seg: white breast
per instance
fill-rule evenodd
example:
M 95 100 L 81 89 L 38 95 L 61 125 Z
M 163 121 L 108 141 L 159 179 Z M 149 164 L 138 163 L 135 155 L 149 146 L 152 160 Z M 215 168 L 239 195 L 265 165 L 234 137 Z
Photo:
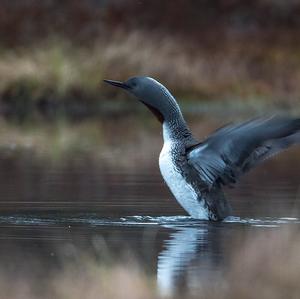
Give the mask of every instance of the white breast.
M 204 208 L 203 204 L 199 202 L 198 197 L 196 193 L 191 185 L 187 183 L 185 179 L 176 168 L 171 156 L 172 145 L 172 141 L 165 142 L 159 158 L 159 164 L 161 173 L 165 181 L 178 202 L 193 218 L 202 219 L 208 219 L 208 212 L 206 208 Z

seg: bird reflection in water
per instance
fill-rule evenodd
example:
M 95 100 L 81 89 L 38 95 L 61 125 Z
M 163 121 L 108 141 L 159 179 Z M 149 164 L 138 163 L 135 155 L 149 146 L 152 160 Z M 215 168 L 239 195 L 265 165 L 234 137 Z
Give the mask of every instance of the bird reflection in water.
M 180 285 L 180 290 L 189 289 L 195 289 L 201 278 L 205 273 L 205 278 L 208 279 L 207 270 L 209 268 L 213 269 L 219 259 L 217 255 L 218 250 L 215 250 L 220 246 L 217 230 L 212 231 L 207 228 L 195 227 L 181 227 L 171 234 L 170 238 L 164 242 L 164 250 L 158 255 L 157 274 L 157 284 L 159 292 L 162 296 L 168 296 L 177 292 Z M 197 272 L 197 281 L 193 279 L 196 270 Z M 201 275 L 201 270 L 204 272 Z M 211 235 L 213 233 L 213 238 Z

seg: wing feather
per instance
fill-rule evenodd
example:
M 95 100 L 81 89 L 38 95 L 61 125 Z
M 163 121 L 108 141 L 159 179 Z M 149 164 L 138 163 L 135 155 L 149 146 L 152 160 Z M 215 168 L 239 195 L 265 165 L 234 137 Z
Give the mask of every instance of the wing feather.
M 216 131 L 200 144 L 189 151 L 187 156 L 189 165 L 195 168 L 206 185 L 210 189 L 216 184 L 230 185 L 236 182 L 239 176 L 262 162 L 292 145 L 300 142 L 300 119 L 295 119 L 284 117 L 272 117 L 268 118 L 256 118 L 240 124 L 231 124 Z

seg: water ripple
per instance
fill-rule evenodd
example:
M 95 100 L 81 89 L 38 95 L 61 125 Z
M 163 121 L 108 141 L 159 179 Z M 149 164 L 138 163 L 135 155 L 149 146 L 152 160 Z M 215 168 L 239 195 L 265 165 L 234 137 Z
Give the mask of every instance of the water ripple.
M 240 225 L 248 225 L 256 227 L 277 227 L 286 224 L 300 224 L 300 218 L 285 217 L 275 218 L 268 217 L 256 219 L 250 218 L 228 217 L 222 222 L 210 222 L 203 220 L 198 220 L 188 216 L 144 216 L 140 215 L 132 216 L 127 216 L 118 218 L 104 217 L 100 217 L 95 214 L 65 215 L 50 214 L 43 216 L 19 214 L 15 214 L 13 215 L 4 215 L 0 216 L 0 225 L 17 225 L 32 226 L 37 225 L 44 226 L 67 225 L 78 225 L 101 226 L 162 226 L 167 228 L 188 227 L 202 227 L 208 225 L 231 225 L 235 224 Z

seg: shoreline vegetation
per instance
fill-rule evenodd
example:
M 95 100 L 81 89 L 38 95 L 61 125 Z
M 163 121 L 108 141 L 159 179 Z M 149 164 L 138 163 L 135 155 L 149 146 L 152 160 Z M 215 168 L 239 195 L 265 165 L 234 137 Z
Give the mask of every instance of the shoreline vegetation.
M 164 83 L 182 103 L 193 103 L 200 107 L 202 102 L 207 106 L 226 105 L 231 102 L 233 111 L 238 106 L 243 107 L 256 106 L 256 110 L 267 111 L 271 105 L 276 110 L 291 111 L 300 110 L 300 47 L 290 48 L 283 45 L 253 45 L 236 41 L 215 51 L 203 48 L 195 50 L 192 43 L 177 37 L 166 37 L 162 34 L 139 31 L 126 32 L 118 30 L 108 39 L 99 40 L 91 47 L 80 46 L 58 38 L 53 38 L 28 47 L 4 48 L 0 51 L 0 112 L 6 118 L 20 121 L 38 118 L 46 120 L 64 117 L 71 120 L 87 118 L 111 113 L 128 114 L 134 105 L 124 94 L 105 85 L 102 80 L 106 78 L 122 80 L 135 75 L 149 75 Z
M 33 148 L 39 152 L 43 152 L 52 147 L 57 148 L 54 153 L 67 148 L 80 149 L 95 146 L 94 152 L 100 143 L 114 143 L 103 137 L 110 128 L 108 123 L 119 122 L 129 130 L 131 124 L 147 128 L 147 133 L 139 128 L 137 134 L 148 133 L 159 128 L 145 108 L 123 92 L 105 85 L 103 79 L 125 80 L 133 75 L 147 75 L 155 78 L 167 86 L 177 99 L 189 122 L 202 124 L 202 119 L 209 120 L 209 129 L 200 129 L 194 133 L 200 137 L 226 122 L 245 119 L 262 114 L 285 113 L 300 115 L 300 44 L 299 40 L 300 26 L 298 20 L 300 5 L 291 0 L 282 3 L 272 0 L 258 0 L 250 4 L 240 0 L 207 2 L 201 1 L 188 5 L 182 0 L 174 0 L 171 6 L 158 0 L 146 1 L 139 5 L 132 1 L 99 1 L 89 0 L 81 2 L 52 0 L 48 1 L 29 1 L 21 0 L 17 2 L 2 2 L 0 15 L 0 143 L 2 148 Z M 111 132 L 125 132 L 115 125 Z
M 297 1 L 289 0 L 283 2 L 272 0 L 259 0 L 249 3 L 241 0 L 229 1 L 201 1 L 188 5 L 182 0 L 173 0 L 172 5 L 156 0 L 143 2 L 138 4 L 134 1 L 125 0 L 99 1 L 89 0 L 82 2 L 50 0 L 45 2 L 21 0 L 17 2 L 2 1 L 0 16 L 0 112 L 5 118 L 20 121 L 38 118 L 44 120 L 65 118 L 73 120 L 108 114 L 113 110 L 126 115 L 131 109 L 129 102 L 124 100 L 124 93 L 106 86 L 102 83 L 103 79 L 123 80 L 135 75 L 146 75 L 156 78 L 169 88 L 183 103 L 192 101 L 214 105 L 227 106 L 227 102 L 233 103 L 230 107 L 248 105 L 257 106 L 257 110 L 267 111 L 270 105 L 277 110 L 292 111 L 300 109 L 300 44 L 299 40 L 300 28 L 299 17 L 300 5 Z

